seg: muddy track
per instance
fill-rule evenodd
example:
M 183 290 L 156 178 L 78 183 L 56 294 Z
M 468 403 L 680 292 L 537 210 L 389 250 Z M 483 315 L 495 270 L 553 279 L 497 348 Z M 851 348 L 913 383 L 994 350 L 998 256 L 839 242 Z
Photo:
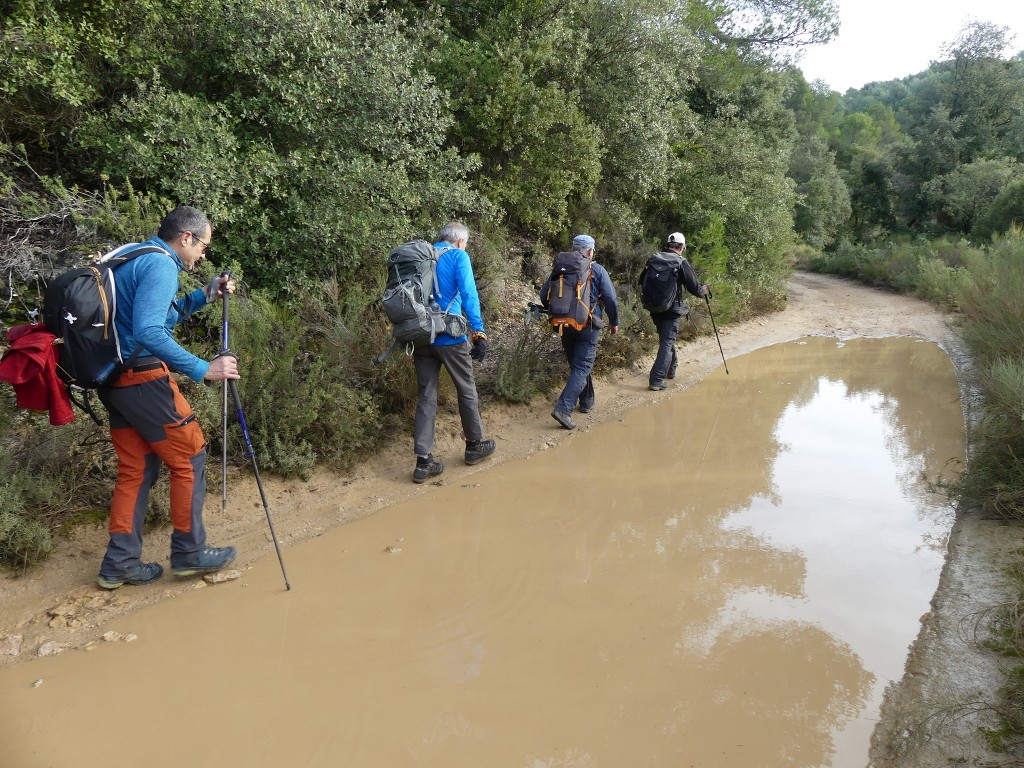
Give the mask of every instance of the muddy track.
M 936 766 L 952 760 L 974 765 L 997 764 L 1006 757 L 991 755 L 976 732 L 978 724 L 992 724 L 983 711 L 967 716 L 936 714 L 956 712 L 958 703 L 990 696 L 998 684 L 998 661 L 978 648 L 966 628 L 973 613 L 1000 600 L 999 563 L 1024 537 L 992 522 L 964 514 L 949 536 L 949 556 L 930 612 L 922 618 L 922 631 L 912 650 L 904 679 L 891 683 L 872 745 L 873 766 Z M 44 563 L 23 575 L 3 574 L 0 587 L 0 665 L 29 661 L 43 649 L 78 648 L 99 640 L 109 619 L 205 585 L 201 581 L 164 579 L 146 587 L 128 587 L 109 593 L 92 586 L 107 536 L 102 525 L 82 526 Z M 731 358 L 766 346 L 806 336 L 855 337 L 915 336 L 936 342 L 950 355 L 961 383 L 966 419 L 970 419 L 969 362 L 955 331 L 955 319 L 920 301 L 827 276 L 799 272 L 791 279 L 785 311 L 720 329 L 725 356 Z M 318 470 L 308 482 L 263 479 L 275 525 L 284 548 L 341 525 L 431 490 L 410 482 L 412 463 L 410 440 L 402 438 L 343 476 Z M 691 386 L 723 363 L 713 335 L 680 346 L 680 371 L 672 389 L 656 393 L 646 390 L 649 360 L 598 381 L 598 407 L 577 419 L 582 430 Z M 211 544 L 236 546 L 240 553 L 236 567 L 246 569 L 256 558 L 273 555 L 262 504 L 251 478 L 232 483 L 227 509 L 222 511 L 218 488 L 210 488 L 206 516 Z M 523 457 L 557 443 L 568 434 L 549 418 L 551 404 L 545 399 L 520 407 L 485 403 L 484 420 L 489 435 L 499 442 L 495 462 Z M 462 453 L 462 438 L 453 407 L 438 421 L 436 454 L 449 464 L 441 482 L 457 483 L 494 462 L 467 468 L 454 459 Z M 167 531 L 148 532 L 145 557 L 166 564 Z

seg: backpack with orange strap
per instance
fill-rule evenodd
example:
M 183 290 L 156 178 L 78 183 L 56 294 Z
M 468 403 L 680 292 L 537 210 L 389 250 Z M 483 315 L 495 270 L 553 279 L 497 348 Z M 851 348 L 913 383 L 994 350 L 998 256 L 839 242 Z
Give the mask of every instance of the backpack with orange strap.
M 548 306 L 550 323 L 560 336 L 566 327 L 581 331 L 589 324 L 597 325 L 594 313 L 592 258 L 580 251 L 559 252 L 555 258 L 549 279 L 546 300 Z

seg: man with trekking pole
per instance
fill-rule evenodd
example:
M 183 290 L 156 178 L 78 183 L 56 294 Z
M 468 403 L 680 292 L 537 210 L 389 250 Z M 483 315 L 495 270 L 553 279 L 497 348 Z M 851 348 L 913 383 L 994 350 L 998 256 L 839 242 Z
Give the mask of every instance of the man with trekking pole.
M 110 512 L 108 545 L 96 583 L 105 589 L 149 583 L 163 575 L 161 564 L 142 562 L 142 532 L 151 488 L 158 478 L 161 462 L 169 468 L 171 517 L 170 566 L 176 576 L 203 574 L 224 568 L 237 557 L 234 547 L 209 547 L 202 518 L 206 487 L 206 445 L 204 435 L 189 404 L 182 396 L 171 371 L 183 374 L 196 381 L 222 381 L 239 379 L 237 361 L 233 355 L 219 355 L 209 362 L 196 356 L 174 341 L 173 327 L 198 310 L 234 291 L 235 285 L 227 274 L 216 277 L 207 285 L 177 299 L 180 271 L 191 270 L 208 254 L 213 230 L 203 212 L 190 206 L 178 206 L 163 219 L 157 235 L 142 245 L 156 248 L 122 264 L 113 272 L 117 299 L 114 321 L 128 366 L 115 378 L 97 391 L 109 414 L 111 439 L 118 457 L 118 473 Z
M 649 311 L 659 336 L 658 352 L 649 374 L 649 390 L 659 391 L 667 389 L 665 379 L 675 379 L 678 363 L 678 357 L 675 345 L 681 318 L 689 314 L 684 301 L 683 289 L 696 297 L 710 298 L 711 294 L 707 284 L 700 283 L 692 267 L 683 254 L 686 248 L 686 240 L 681 232 L 673 232 L 666 239 L 663 251 L 650 257 L 641 275 L 641 301 Z

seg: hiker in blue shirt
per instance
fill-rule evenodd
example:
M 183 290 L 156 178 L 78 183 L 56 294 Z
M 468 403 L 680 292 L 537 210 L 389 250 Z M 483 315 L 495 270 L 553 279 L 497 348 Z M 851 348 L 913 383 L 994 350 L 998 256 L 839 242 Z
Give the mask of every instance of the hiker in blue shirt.
M 157 235 L 142 245 L 160 248 L 133 258 L 113 271 L 117 298 L 114 322 L 129 366 L 115 379 L 97 390 L 109 414 L 110 434 L 119 461 L 109 521 L 109 541 L 96 583 L 107 590 L 152 582 L 164 573 L 161 564 L 142 562 L 142 529 L 148 507 L 149 492 L 159 475 L 161 462 L 170 469 L 170 512 L 172 524 L 170 563 L 174 575 L 185 576 L 215 571 L 228 565 L 237 556 L 234 547 L 208 547 L 202 517 L 206 486 L 206 447 L 204 435 L 188 402 L 184 399 L 171 372 L 177 371 L 196 381 L 219 381 L 239 378 L 236 358 L 224 355 L 207 362 L 177 344 L 172 333 L 174 326 L 199 309 L 234 291 L 234 282 L 222 276 L 176 301 L 181 270 L 190 270 L 207 255 L 213 230 L 205 214 L 190 206 L 178 206 L 163 219 Z
M 590 305 L 593 309 L 593 315 L 581 330 L 568 325 L 561 328 L 560 338 L 570 369 L 570 374 L 551 415 L 565 429 L 571 430 L 577 427 L 571 416 L 578 403 L 581 413 L 588 413 L 594 408 L 596 395 L 591 375 L 596 358 L 600 329 L 607 324 L 610 334 L 615 335 L 618 330 L 618 310 L 615 290 L 609 275 L 603 266 L 592 261 L 590 268 L 592 273 Z M 577 235 L 573 241 L 573 250 L 593 260 L 596 242 L 590 235 Z M 542 287 L 540 293 L 541 302 L 546 309 L 550 309 L 549 289 L 552 283 L 550 277 Z
M 487 341 L 476 284 L 469 256 L 465 249 L 469 235 L 468 227 L 459 222 L 451 222 L 440 229 L 435 246 L 441 253 L 437 266 L 436 300 L 439 306 L 452 316 L 448 330 L 438 334 L 432 345 L 416 347 L 413 357 L 418 383 L 418 400 L 414 424 L 414 450 L 417 458 L 413 476 L 413 482 L 421 483 L 442 473 L 445 466 L 431 455 L 434 447 L 438 389 L 442 365 L 447 370 L 456 388 L 460 417 L 465 440 L 464 461 L 469 465 L 477 464 L 495 451 L 495 440 L 484 439 L 484 429 L 479 411 L 479 403 L 472 365 L 473 359 L 483 363 L 487 350 Z M 465 324 L 468 317 L 468 338 Z

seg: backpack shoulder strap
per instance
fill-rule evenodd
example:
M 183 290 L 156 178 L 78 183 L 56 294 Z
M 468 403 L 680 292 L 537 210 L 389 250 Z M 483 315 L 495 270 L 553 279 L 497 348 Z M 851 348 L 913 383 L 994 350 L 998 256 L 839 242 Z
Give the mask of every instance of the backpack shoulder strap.
M 167 254 L 166 250 L 158 246 L 145 246 L 138 244 L 131 244 L 122 246 L 107 253 L 100 259 L 100 263 L 108 265 L 111 268 L 115 268 L 137 257 L 150 253 L 157 252 Z

